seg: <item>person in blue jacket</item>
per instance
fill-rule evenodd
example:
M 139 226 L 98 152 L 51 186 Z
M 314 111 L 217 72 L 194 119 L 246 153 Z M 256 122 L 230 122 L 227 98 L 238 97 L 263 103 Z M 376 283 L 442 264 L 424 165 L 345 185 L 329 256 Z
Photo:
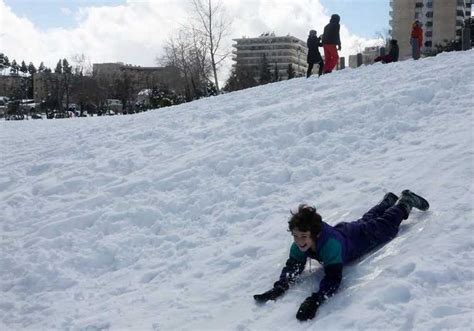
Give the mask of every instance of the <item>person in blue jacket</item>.
M 336 292 L 340 285 L 342 278 L 343 265 L 355 260 L 376 247 L 387 243 L 397 235 L 401 222 L 408 217 L 413 207 L 426 212 L 429 208 L 429 202 L 422 197 L 408 190 L 403 190 L 399 199 L 395 194 L 390 192 L 385 195 L 382 201 L 365 213 L 361 219 L 353 222 L 341 222 L 334 226 L 325 223 L 314 207 L 303 204 L 299 206 L 296 213 L 291 212 L 289 223 L 289 230 L 294 238 L 289 257 L 280 275 L 280 279 L 275 283 L 272 289 L 261 294 L 254 295 L 254 299 L 259 303 L 264 303 L 270 300 L 275 300 L 285 293 L 303 271 L 305 267 L 307 258 L 315 259 L 324 266 L 324 276 L 319 285 L 319 290 L 307 298 L 301 305 L 296 315 L 297 319 L 303 321 L 314 318 L 318 308 L 325 300 Z

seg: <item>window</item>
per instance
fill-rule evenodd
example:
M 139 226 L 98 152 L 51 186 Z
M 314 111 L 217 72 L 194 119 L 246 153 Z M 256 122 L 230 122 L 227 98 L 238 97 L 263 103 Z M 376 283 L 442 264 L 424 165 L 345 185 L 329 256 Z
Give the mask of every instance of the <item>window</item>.
M 424 43 L 425 47 L 432 47 L 432 41 L 427 41 Z
M 433 16 L 433 12 L 431 11 L 429 12 L 427 12 L 426 15 L 427 18 L 432 18 Z
M 425 34 L 426 37 L 432 37 L 432 31 L 426 31 Z
M 415 8 L 422 8 L 423 7 L 423 3 L 422 2 L 418 2 L 415 4 Z
M 433 7 L 433 3 L 434 2 L 431 1 L 427 2 L 427 6 L 426 4 L 427 8 L 432 8 Z
M 427 27 L 432 27 L 433 26 L 433 22 L 431 21 L 427 21 L 425 25 Z

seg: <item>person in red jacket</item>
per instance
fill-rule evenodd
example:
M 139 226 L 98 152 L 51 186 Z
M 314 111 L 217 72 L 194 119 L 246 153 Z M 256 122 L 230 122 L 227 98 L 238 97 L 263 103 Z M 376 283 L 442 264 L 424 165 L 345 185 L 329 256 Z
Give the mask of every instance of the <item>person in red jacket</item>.
M 331 17 L 329 24 L 326 25 L 323 32 L 322 41 L 324 53 L 324 73 L 326 74 L 331 72 L 336 66 L 338 62 L 339 58 L 338 53 L 341 49 L 340 33 L 340 16 L 334 13 Z
M 423 40 L 423 31 L 421 27 L 421 24 L 418 20 L 413 23 L 411 34 L 410 43 L 412 47 L 412 56 L 414 60 L 416 60 L 420 58 L 420 50 L 422 46 Z

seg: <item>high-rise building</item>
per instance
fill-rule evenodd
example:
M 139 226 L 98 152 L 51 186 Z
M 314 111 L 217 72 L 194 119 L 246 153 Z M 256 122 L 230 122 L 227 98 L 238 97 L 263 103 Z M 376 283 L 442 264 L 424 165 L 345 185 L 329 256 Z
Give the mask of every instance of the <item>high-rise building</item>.
M 390 14 L 391 37 L 398 40 L 400 51 L 400 59 L 408 58 L 411 54 L 410 37 L 413 22 L 418 19 L 422 24 L 424 41 L 422 47 L 422 52 L 428 52 L 437 44 L 442 44 L 448 41 L 456 40 L 461 38 L 461 30 L 466 19 L 471 17 L 471 12 L 472 0 L 390 0 L 391 9 Z
M 250 38 L 246 38 L 232 39 L 237 43 L 232 46 L 236 49 L 233 52 L 234 66 L 240 65 L 251 70 L 253 77 L 258 82 L 260 78 L 261 66 L 264 56 L 273 75 L 276 66 L 278 74 L 281 79 L 287 79 L 288 75 L 287 71 L 290 63 L 297 77 L 306 75 L 307 65 L 306 59 L 307 57 L 307 46 L 305 42 L 295 37 L 289 35 L 285 36 L 276 36 L 272 33 L 264 33 L 260 37 Z

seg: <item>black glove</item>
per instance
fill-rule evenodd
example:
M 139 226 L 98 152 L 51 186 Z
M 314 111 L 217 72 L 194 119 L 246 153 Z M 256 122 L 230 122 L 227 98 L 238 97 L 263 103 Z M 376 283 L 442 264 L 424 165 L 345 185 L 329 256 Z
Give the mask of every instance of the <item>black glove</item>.
M 276 286 L 262 294 L 257 294 L 253 296 L 255 300 L 259 303 L 264 303 L 268 301 L 269 300 L 275 300 L 279 297 L 284 294 L 285 290 L 282 287 Z
M 313 295 L 305 299 L 305 300 L 301 305 L 296 315 L 296 318 L 301 321 L 306 321 L 306 320 L 314 318 L 315 315 L 318 308 L 319 308 L 320 302 L 317 295 L 313 293 Z

